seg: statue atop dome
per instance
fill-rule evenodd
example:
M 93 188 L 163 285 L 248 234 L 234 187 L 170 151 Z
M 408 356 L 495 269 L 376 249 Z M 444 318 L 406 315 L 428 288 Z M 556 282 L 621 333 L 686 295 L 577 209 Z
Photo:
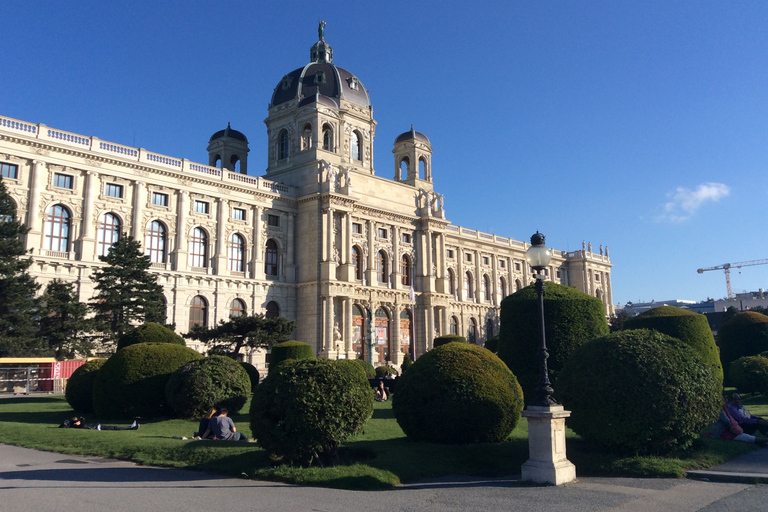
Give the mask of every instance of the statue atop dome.
M 319 21 L 318 32 L 319 41 L 324 41 L 324 35 L 326 23 L 324 20 Z

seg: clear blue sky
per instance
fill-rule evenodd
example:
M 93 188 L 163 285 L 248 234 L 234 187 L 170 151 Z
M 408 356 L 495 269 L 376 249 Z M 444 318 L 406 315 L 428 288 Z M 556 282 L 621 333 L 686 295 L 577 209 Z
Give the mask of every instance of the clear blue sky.
M 608 246 L 613 264 L 614 302 L 719 298 L 726 294 L 723 272 L 696 273 L 696 268 L 768 257 L 768 1 L 579 1 L 415 2 L 95 1 L 56 2 L 29 0 L 1 2 L 0 114 L 200 162 L 207 162 L 206 145 L 211 134 L 230 123 L 250 138 L 249 171 L 260 176 L 266 166 L 266 131 L 263 123 L 273 88 L 283 75 L 307 63 L 320 18 L 327 22 L 326 39 L 333 47 L 335 64 L 356 74 L 370 93 L 376 119 L 375 168 L 379 176 L 393 177 L 392 142 L 412 125 L 432 139 L 434 187 L 446 196 L 447 216 L 454 224 L 524 240 L 539 229 L 553 248 L 575 251 L 584 240 Z M 768 289 L 767 264 L 733 271 L 734 290 Z

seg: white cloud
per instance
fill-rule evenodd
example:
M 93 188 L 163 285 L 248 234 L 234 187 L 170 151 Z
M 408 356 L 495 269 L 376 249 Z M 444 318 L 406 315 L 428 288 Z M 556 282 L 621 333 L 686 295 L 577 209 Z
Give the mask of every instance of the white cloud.
M 694 190 L 688 189 L 683 187 L 679 187 L 672 193 L 668 194 L 670 200 L 662 206 L 663 213 L 657 217 L 657 221 L 676 222 L 683 222 L 687 220 L 706 202 L 716 202 L 730 194 L 730 189 L 727 185 L 720 183 L 707 182 L 700 185 Z

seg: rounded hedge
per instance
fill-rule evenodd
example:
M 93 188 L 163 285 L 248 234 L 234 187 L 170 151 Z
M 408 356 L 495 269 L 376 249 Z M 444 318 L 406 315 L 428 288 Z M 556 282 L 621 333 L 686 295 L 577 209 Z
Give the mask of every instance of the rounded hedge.
M 433 343 L 433 347 L 437 347 L 449 343 L 453 342 L 468 343 L 465 337 L 455 334 L 450 334 L 448 335 L 442 336 L 434 338 Z
M 600 300 L 570 287 L 547 281 L 544 286 L 544 311 L 546 326 L 546 341 L 549 354 L 548 365 L 550 380 L 554 380 L 557 374 L 574 350 L 588 341 L 608 334 L 609 330 L 605 315 L 604 306 Z M 540 341 L 539 325 L 540 319 L 538 296 L 532 283 L 502 300 L 500 317 L 501 323 L 498 347 L 498 355 L 517 377 L 525 393 L 533 396 L 539 377 L 539 361 L 538 352 Z
M 360 366 L 363 370 L 367 378 L 371 379 L 376 377 L 376 372 L 372 364 L 367 361 L 363 359 L 351 359 L 354 363 Z
M 166 415 L 172 412 L 165 399 L 165 389 L 170 375 L 184 364 L 203 357 L 199 353 L 187 347 L 168 343 L 139 343 L 118 351 L 108 359 L 97 373 L 94 385 L 93 403 L 95 412 L 103 418 L 119 418 L 152 417 Z
M 260 374 L 257 368 L 253 365 L 249 363 L 245 362 L 241 362 L 240 364 L 245 371 L 248 375 L 251 383 L 251 390 L 254 390 L 259 383 L 260 379 Z
M 106 361 L 106 358 L 91 359 L 76 369 L 69 378 L 65 390 L 65 398 L 73 410 L 83 413 L 88 413 L 93 412 L 93 388 L 97 372 Z
M 274 345 L 271 350 L 269 372 L 278 366 L 282 361 L 289 360 L 310 359 L 315 357 L 311 345 L 306 343 L 294 340 L 289 340 Z
M 246 371 L 237 361 L 225 356 L 212 355 L 205 358 L 192 361 L 178 368 L 169 378 L 165 390 L 166 400 L 178 417 L 191 419 L 203 417 L 211 408 L 225 407 L 233 414 L 237 414 L 243 407 L 250 396 L 251 382 Z
M 688 310 L 667 305 L 663 305 L 649 310 L 637 316 L 625 320 L 622 330 L 645 329 L 653 329 L 678 339 L 686 345 L 699 353 L 705 363 L 710 365 L 721 383 L 723 378 L 723 369 L 720 359 L 719 351 L 707 319 L 704 315 Z
M 373 392 L 360 366 L 349 360 L 304 359 L 286 362 L 270 373 L 257 389 L 251 402 L 250 415 L 252 433 L 262 447 L 274 458 L 281 458 L 284 462 L 310 464 L 318 455 L 330 463 L 335 462 L 339 443 L 362 430 L 373 411 Z
M 172 330 L 160 324 L 152 322 L 149 322 L 127 332 L 120 337 L 117 344 L 117 350 L 120 350 L 128 346 L 140 343 L 171 343 L 186 346 L 184 339 Z
M 556 398 L 560 398 L 564 406 L 573 412 L 568 425 L 583 438 L 603 448 L 634 454 L 664 454 L 675 448 L 685 448 L 697 437 L 700 431 L 715 419 L 721 407 L 721 386 L 710 365 L 704 364 L 699 356 L 674 338 L 655 330 L 624 330 L 591 341 L 575 350 L 562 369 L 554 386 Z
M 720 349 L 720 356 L 724 369 L 728 372 L 731 362 L 742 357 L 756 355 L 768 349 L 768 316 L 755 312 L 748 311 L 736 314 L 720 326 L 717 338 L 717 343 Z M 730 377 L 726 375 L 726 381 Z
M 413 360 L 411 354 L 407 353 L 404 357 L 403 361 L 401 365 L 401 374 L 408 370 L 412 365 L 413 364 Z
M 523 394 L 515 376 L 498 357 L 486 349 L 472 344 L 450 343 L 436 348 L 421 356 L 398 381 L 397 392 L 393 395 L 392 408 L 398 423 L 408 437 L 413 440 L 451 444 L 465 444 L 483 442 L 500 442 L 506 439 L 518 423 L 523 407 Z
M 758 355 L 743 357 L 731 362 L 729 369 L 729 375 L 731 383 L 742 393 L 768 393 L 768 358 Z
M 382 365 L 375 368 L 375 378 L 382 378 L 388 375 L 396 376 L 397 374 L 396 370 L 386 365 Z

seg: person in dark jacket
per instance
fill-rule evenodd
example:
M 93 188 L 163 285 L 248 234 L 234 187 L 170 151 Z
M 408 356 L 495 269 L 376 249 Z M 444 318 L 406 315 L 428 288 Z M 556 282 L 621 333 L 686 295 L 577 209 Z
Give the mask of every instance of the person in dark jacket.
M 103 425 L 99 423 L 86 423 L 84 417 L 73 417 L 73 418 L 65 420 L 59 425 L 59 428 L 77 428 L 93 430 L 136 430 L 140 427 L 136 420 L 129 426 L 125 427 L 109 425 Z

